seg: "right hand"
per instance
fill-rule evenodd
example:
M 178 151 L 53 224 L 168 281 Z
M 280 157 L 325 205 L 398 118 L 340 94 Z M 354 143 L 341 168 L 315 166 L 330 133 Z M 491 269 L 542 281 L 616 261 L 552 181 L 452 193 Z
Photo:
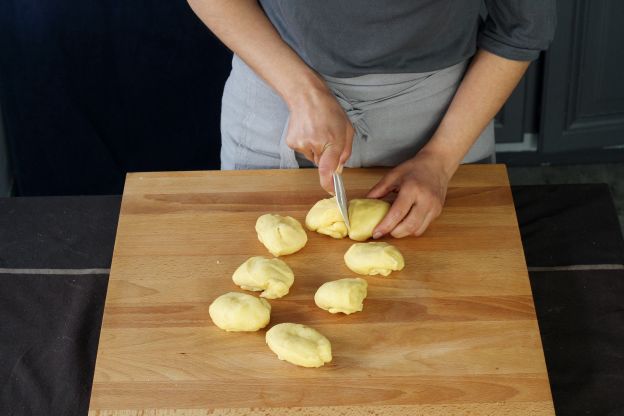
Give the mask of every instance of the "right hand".
M 286 138 L 287 145 L 294 150 L 301 153 L 318 167 L 321 186 L 328 192 L 333 194 L 333 182 L 332 175 L 337 169 L 342 167 L 351 155 L 354 132 L 353 126 L 345 112 L 331 92 L 326 88 L 322 90 L 313 90 L 306 93 L 291 102 L 289 123 Z

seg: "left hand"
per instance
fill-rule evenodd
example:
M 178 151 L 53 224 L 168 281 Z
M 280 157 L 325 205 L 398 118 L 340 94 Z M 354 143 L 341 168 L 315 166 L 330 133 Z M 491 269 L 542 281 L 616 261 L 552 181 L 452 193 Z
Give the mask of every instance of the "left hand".
M 445 201 L 448 184 L 452 175 L 444 166 L 439 157 L 421 151 L 415 157 L 404 162 L 387 173 L 368 193 L 367 198 L 381 198 L 393 191 L 398 193 L 397 197 L 386 216 L 376 228 L 373 233 L 373 238 L 379 238 L 389 233 L 396 238 L 400 238 L 412 235 L 417 236 L 422 235 L 434 219 L 440 215 Z

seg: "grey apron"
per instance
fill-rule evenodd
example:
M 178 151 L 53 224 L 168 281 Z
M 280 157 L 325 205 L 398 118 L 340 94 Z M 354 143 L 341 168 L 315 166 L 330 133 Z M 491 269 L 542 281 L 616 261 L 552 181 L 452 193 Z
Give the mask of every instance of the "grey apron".
M 450 103 L 466 69 L 467 61 L 451 67 L 429 73 L 409 74 L 373 74 L 350 78 L 324 77 L 327 84 L 347 114 L 355 129 L 352 154 L 345 166 L 350 167 L 394 166 L 414 156 L 427 142 L 434 132 Z M 221 168 L 225 170 L 311 167 L 312 163 L 288 147 L 285 142 L 289 111 L 284 101 L 269 85 L 252 71 L 236 54 L 232 63 L 232 70 L 224 89 L 222 104 L 221 125 L 222 142 L 221 153 Z M 462 163 L 494 162 L 494 128 L 491 122 L 466 155 Z

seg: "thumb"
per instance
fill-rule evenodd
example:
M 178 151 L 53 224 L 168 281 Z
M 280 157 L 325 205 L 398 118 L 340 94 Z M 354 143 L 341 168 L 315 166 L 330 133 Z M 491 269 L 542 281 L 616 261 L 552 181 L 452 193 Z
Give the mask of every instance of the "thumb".
M 334 191 L 333 177 L 332 176 L 338 167 L 342 150 L 336 144 L 328 146 L 319 159 L 318 168 L 321 186 L 329 193 L 333 195 Z

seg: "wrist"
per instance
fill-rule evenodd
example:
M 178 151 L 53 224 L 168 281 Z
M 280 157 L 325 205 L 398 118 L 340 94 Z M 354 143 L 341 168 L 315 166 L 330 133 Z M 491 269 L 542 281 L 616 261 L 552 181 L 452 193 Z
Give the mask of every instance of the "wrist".
M 417 157 L 424 157 L 436 164 L 447 180 L 450 180 L 457 170 L 462 160 L 462 156 L 457 154 L 453 149 L 445 146 L 441 146 L 432 140 L 418 152 Z
M 282 95 L 288 107 L 291 111 L 295 108 L 312 105 L 331 94 L 331 93 L 325 83 L 320 76 L 310 69 L 300 76 L 283 91 Z

